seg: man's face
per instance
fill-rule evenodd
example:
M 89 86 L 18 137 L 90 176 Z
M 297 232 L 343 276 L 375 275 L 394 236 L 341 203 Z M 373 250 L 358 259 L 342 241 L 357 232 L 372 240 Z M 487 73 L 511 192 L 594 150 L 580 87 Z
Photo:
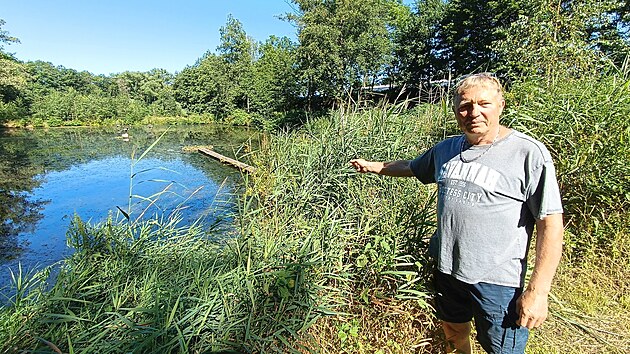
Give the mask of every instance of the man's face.
M 460 129 L 468 136 L 489 139 L 491 142 L 495 136 L 489 136 L 496 133 L 499 123 L 499 118 L 505 105 L 505 101 L 497 90 L 490 87 L 478 86 L 473 86 L 468 88 L 456 99 L 454 109 L 455 115 Z

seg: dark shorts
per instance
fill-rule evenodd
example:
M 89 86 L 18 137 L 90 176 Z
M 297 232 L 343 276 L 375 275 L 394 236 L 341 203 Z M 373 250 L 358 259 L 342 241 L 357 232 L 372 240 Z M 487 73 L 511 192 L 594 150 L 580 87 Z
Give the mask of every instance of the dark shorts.
M 489 353 L 524 353 L 529 333 L 527 328 L 516 325 L 517 316 L 516 311 L 516 301 L 522 292 L 522 289 L 485 283 L 470 284 L 462 282 L 449 275 L 436 271 L 434 279 L 435 283 L 437 317 L 444 321 L 454 323 L 465 323 L 471 321 L 474 317 L 477 334 L 477 339 L 485 351 Z

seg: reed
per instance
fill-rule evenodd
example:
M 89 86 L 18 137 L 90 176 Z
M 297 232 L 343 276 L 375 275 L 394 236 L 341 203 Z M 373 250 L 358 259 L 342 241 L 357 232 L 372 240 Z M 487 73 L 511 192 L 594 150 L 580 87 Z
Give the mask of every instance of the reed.
M 64 352 L 193 352 L 229 349 L 246 352 L 293 351 L 315 351 L 309 330 L 320 318 L 348 312 L 355 299 L 368 303 L 381 293 L 411 299 L 426 307 L 423 283 L 419 269 L 424 257 L 423 249 L 412 244 L 412 240 L 423 240 L 433 229 L 432 200 L 434 193 L 431 188 L 412 188 L 410 182 L 356 175 L 347 164 L 349 159 L 359 156 L 378 158 L 413 155 L 428 140 L 417 132 L 434 128 L 419 109 L 403 115 L 390 106 L 377 109 L 353 112 L 310 122 L 302 130 L 277 136 L 259 152 L 250 156 L 261 169 L 251 178 L 246 176 L 235 235 L 216 241 L 197 225 L 179 228 L 177 218 L 138 221 L 127 208 L 121 221 L 110 220 L 101 225 L 90 225 L 77 218 L 68 232 L 68 243 L 76 251 L 62 266 L 51 289 L 33 286 L 19 304 L 5 311 L 4 349 L 42 350 L 54 346 Z M 28 308 L 29 318 L 10 317 Z M 131 186 L 139 173 L 132 170 Z
M 411 159 L 424 149 L 456 131 L 446 98 L 439 104 L 427 104 L 408 109 L 406 102 L 367 109 L 353 104 L 307 123 L 299 129 L 264 138 L 259 149 L 247 156 L 258 169 L 253 175 L 245 175 L 233 231 L 219 236 L 197 224 L 181 227 L 177 216 L 162 219 L 112 218 L 103 224 L 90 225 L 77 218 L 68 232 L 68 243 L 77 251 L 63 263 L 53 283 L 46 287 L 46 274 L 16 277 L 20 296 L 0 312 L 0 342 L 4 351 L 117 352 L 218 352 L 228 350 L 244 353 L 284 352 L 361 353 L 385 352 L 406 353 L 439 353 L 442 344 L 431 310 L 428 280 L 432 267 L 426 253 L 426 244 L 435 227 L 435 188 L 410 180 L 356 174 L 347 163 L 357 157 L 376 160 Z M 505 122 L 544 141 L 554 154 L 566 202 L 570 256 L 585 263 L 593 260 L 593 250 L 606 250 L 614 262 L 627 264 L 628 226 L 620 221 L 627 217 L 627 187 L 628 119 L 628 80 L 616 73 L 598 80 L 573 82 L 562 87 L 546 87 L 533 81 L 517 85 L 508 95 L 510 107 Z M 584 321 L 587 305 L 572 300 L 567 274 L 573 274 L 577 263 L 566 262 L 560 268 L 560 288 L 554 293 L 549 330 L 534 333 L 530 352 L 560 352 L 568 348 L 579 351 L 585 348 L 566 340 L 553 342 L 559 328 L 594 333 Z M 595 347 L 607 352 L 622 352 L 625 337 Z M 620 292 L 615 310 L 623 312 L 628 300 Z

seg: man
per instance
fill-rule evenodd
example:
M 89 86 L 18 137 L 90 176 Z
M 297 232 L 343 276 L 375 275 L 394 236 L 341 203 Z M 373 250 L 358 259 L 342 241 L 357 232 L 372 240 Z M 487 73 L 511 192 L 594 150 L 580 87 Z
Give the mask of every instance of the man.
M 563 229 L 561 199 L 551 156 L 543 144 L 524 134 L 500 125 L 499 120 L 505 105 L 502 86 L 494 76 L 487 74 L 475 74 L 465 78 L 456 87 L 453 109 L 459 126 L 464 134 L 440 142 L 412 161 L 375 162 L 357 159 L 349 161 L 358 172 L 398 177 L 417 177 L 422 183 L 438 183 L 438 226 L 429 248 L 438 263 L 435 278 L 437 316 L 441 319 L 449 351 L 472 353 L 470 338 L 471 321 L 474 317 L 478 342 L 488 353 L 523 353 L 528 337 L 528 330 L 540 326 L 548 315 L 548 295 L 553 277 L 561 257 Z M 535 226 L 537 230 L 535 264 L 528 285 L 524 288 L 528 246 Z

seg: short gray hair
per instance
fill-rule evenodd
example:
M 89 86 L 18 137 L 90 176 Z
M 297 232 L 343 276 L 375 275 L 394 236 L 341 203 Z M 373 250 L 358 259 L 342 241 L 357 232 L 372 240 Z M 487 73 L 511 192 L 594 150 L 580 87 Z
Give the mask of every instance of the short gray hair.
M 456 84 L 453 99 L 453 103 L 457 102 L 458 98 L 468 89 L 472 87 L 482 87 L 490 89 L 495 89 L 502 99 L 503 97 L 504 90 L 500 81 L 494 74 L 490 73 L 477 73 L 464 76 L 458 79 Z

